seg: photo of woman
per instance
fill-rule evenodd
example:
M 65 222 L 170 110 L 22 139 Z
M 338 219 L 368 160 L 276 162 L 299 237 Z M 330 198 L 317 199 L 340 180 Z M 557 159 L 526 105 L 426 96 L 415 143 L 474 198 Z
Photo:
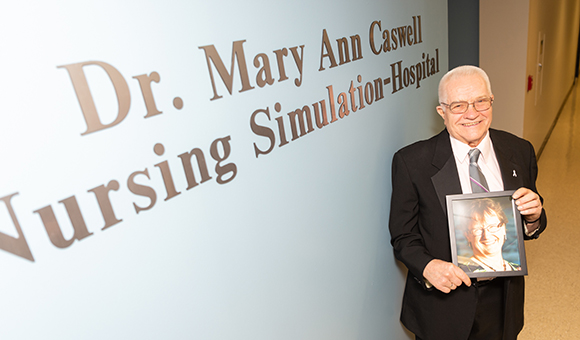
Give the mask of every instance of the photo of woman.
M 522 268 L 525 264 L 525 256 L 519 242 L 516 219 L 510 195 L 495 197 L 481 197 L 452 200 L 454 239 L 452 243 L 455 247 L 456 264 L 470 276 L 475 277 L 487 276 L 492 277 L 496 276 L 523 275 Z

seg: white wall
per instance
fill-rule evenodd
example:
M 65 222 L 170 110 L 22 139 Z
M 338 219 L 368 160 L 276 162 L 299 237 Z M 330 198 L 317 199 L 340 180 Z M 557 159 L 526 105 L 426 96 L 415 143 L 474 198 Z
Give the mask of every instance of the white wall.
M 574 81 L 574 72 L 577 56 L 578 34 L 580 27 L 580 2 L 573 0 L 539 1 L 530 1 L 530 23 L 528 31 L 528 43 L 526 72 L 534 78 L 534 86 L 532 90 L 526 93 L 525 108 L 524 135 L 532 141 L 537 150 L 541 147 Z M 543 57 L 541 61 L 542 67 L 538 67 L 541 38 L 544 42 Z
M 575 0 L 525 0 L 509 1 L 487 0 L 480 2 L 480 66 L 489 73 L 495 98 L 493 127 L 510 131 L 531 141 L 538 153 L 573 82 L 580 17 L 579 2 Z M 539 44 L 544 39 L 544 50 L 541 69 L 539 66 Z M 532 90 L 528 91 L 528 76 L 533 78 Z
M 390 165 L 392 155 L 398 148 L 439 131 L 442 125 L 435 111 L 437 85 L 447 66 L 446 0 L 334 2 L 209 1 L 64 1 L 16 1 L 0 13 L 2 79 L 0 125 L 0 265 L 2 269 L 0 314 L 2 339 L 386 339 L 409 338 L 398 321 L 405 273 L 393 258 L 387 226 L 390 197 Z M 336 121 L 293 139 L 288 113 L 324 100 L 330 121 L 333 101 Z M 375 49 L 382 44 L 382 30 L 412 27 L 414 44 L 374 55 L 369 39 L 372 26 L 376 36 Z M 336 39 L 360 36 L 361 59 L 333 67 L 323 43 L 324 31 L 339 63 Z M 422 68 L 427 58 L 437 72 L 393 91 L 398 66 Z M 181 161 L 194 148 L 203 154 L 208 173 L 200 172 L 193 157 L 193 175 Z M 220 72 L 205 56 L 213 47 L 225 66 Z M 367 87 L 384 89 L 382 100 L 368 92 L 362 109 L 360 93 Z M 232 46 L 239 47 L 246 60 L 232 58 Z M 242 83 L 238 66 L 247 65 L 248 76 Z M 340 103 L 346 101 L 349 114 L 340 119 Z M 274 83 L 260 85 L 270 72 Z M 376 78 L 392 80 L 375 86 Z M 231 94 L 225 84 L 231 75 Z M 286 144 L 278 127 L 284 126 Z M 278 67 L 278 54 L 285 68 Z M 381 31 L 372 23 L 381 21 Z
M 480 67 L 487 72 L 491 82 L 494 95 L 494 114 L 492 127 L 508 131 L 523 137 L 524 129 L 524 111 L 526 76 L 526 67 L 525 63 L 527 50 L 528 19 L 529 7 L 528 0 L 503 1 L 499 0 L 486 0 L 480 2 Z

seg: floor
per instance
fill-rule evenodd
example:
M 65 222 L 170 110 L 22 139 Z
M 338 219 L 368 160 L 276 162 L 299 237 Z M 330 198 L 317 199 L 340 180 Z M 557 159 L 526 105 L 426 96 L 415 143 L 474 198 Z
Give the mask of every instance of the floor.
M 538 240 L 525 242 L 529 274 L 526 280 L 525 326 L 518 340 L 553 340 L 580 339 L 580 273 L 577 260 L 580 238 L 580 150 L 580 86 L 576 86 L 567 101 L 555 127 L 538 161 L 539 173 L 537 184 L 539 192 L 543 197 L 548 219 L 548 228 Z

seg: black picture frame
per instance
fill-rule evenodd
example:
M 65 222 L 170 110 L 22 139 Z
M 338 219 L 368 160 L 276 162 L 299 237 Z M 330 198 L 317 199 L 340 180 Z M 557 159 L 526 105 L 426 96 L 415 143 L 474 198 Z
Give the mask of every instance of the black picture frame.
M 528 272 L 523 237 L 522 218 L 512 197 L 514 190 L 508 191 L 470 194 L 446 195 L 452 258 L 453 263 L 463 269 L 470 278 L 486 278 L 512 276 L 525 276 Z M 486 207 L 487 211 L 502 210 L 491 217 L 492 221 L 500 221 L 495 228 L 490 227 L 497 232 L 489 232 L 490 225 L 482 229 L 483 224 L 481 212 L 482 207 Z M 502 262 L 498 257 L 498 247 L 501 248 Z M 484 214 L 489 217 L 495 214 Z M 489 263 L 499 264 L 494 266 Z

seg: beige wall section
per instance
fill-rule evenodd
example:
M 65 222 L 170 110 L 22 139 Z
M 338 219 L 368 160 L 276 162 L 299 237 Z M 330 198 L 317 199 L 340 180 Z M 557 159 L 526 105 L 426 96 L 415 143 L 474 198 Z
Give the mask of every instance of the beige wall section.
M 540 149 L 574 79 L 574 70 L 580 18 L 580 0 L 481 0 L 480 5 L 480 65 L 490 76 L 495 97 L 493 127 L 509 131 L 530 140 L 537 151 Z M 538 51 L 540 34 L 544 38 L 544 51 L 542 67 L 538 68 Z M 527 92 L 527 77 L 533 75 L 533 89 Z
M 490 78 L 495 99 L 494 104 L 494 114 L 492 127 L 508 131 L 520 136 L 524 134 L 524 112 L 526 77 L 526 64 L 528 33 L 528 21 L 529 5 L 528 0 L 481 0 L 480 5 L 480 67 L 486 71 Z
M 526 69 L 527 75 L 532 75 L 534 80 L 533 89 L 525 94 L 525 103 L 524 137 L 532 142 L 537 152 L 543 143 L 569 90 L 573 83 L 577 49 L 580 14 L 580 0 L 530 0 L 530 7 L 528 35 L 527 65 Z M 542 62 L 540 42 L 543 38 L 543 60 Z M 543 64 L 539 68 L 538 63 Z

